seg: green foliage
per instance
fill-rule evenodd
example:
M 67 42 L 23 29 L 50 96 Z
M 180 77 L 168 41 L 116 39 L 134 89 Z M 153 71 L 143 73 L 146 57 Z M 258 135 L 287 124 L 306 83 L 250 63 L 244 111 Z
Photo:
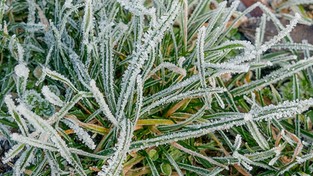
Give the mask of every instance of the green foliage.
M 29 107 L 29 109 L 33 111 L 38 115 L 46 118 L 53 115 L 55 111 L 55 107 L 50 104 L 46 99 L 42 98 L 40 94 L 33 90 L 27 90 L 24 94 L 22 99 L 25 104 Z

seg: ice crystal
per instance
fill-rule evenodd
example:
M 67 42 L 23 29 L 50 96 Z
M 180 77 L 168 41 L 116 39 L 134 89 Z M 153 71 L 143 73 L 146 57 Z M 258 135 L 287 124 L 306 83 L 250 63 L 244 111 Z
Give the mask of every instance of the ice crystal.
M 74 120 L 67 118 L 68 119 L 64 119 L 63 122 L 69 127 L 74 130 L 74 131 L 77 135 L 81 141 L 82 141 L 91 149 L 95 149 L 96 145 L 95 144 L 87 132 L 80 127 L 79 126 Z
M 14 101 L 12 100 L 12 96 L 10 95 L 6 95 L 4 99 L 5 102 L 8 109 L 9 114 L 12 116 L 17 123 L 23 135 L 29 134 L 28 133 L 28 129 L 26 123 L 23 118 L 22 119 L 20 115 L 17 111 Z
M 118 124 L 118 123 L 116 119 L 113 115 L 106 102 L 103 95 L 102 94 L 97 87 L 95 81 L 93 80 L 90 81 L 91 92 L 93 93 L 96 100 L 100 106 L 101 109 L 106 116 L 107 116 L 108 120 L 110 120 L 116 127 Z
M 119 175 L 121 171 L 123 162 L 124 161 L 129 150 L 128 151 L 129 148 L 132 136 L 133 126 L 129 119 L 123 119 L 122 123 L 121 121 L 121 126 L 119 134 L 119 138 L 118 142 L 115 147 L 115 151 L 113 155 L 109 160 L 108 158 L 108 165 L 103 165 L 102 167 L 102 171 L 97 174 L 100 176 L 112 176 Z
M 63 102 L 57 95 L 50 90 L 48 86 L 43 86 L 42 90 L 42 94 L 45 96 L 46 100 L 53 104 L 57 106 L 61 106 L 59 107 L 63 106 L 64 103 Z
M 116 0 L 127 10 L 128 10 L 134 14 L 138 16 L 145 15 L 151 15 L 151 16 L 155 15 L 155 9 L 153 8 L 148 9 L 144 7 L 143 3 L 145 2 L 142 0 Z
M 10 161 L 16 156 L 24 149 L 25 145 L 26 144 L 17 144 L 13 146 L 9 151 L 4 154 L 6 155 L 2 158 L 2 162 L 5 164 Z
M 186 75 L 186 70 L 171 63 L 167 62 L 164 62 L 162 63 L 152 70 L 151 71 L 149 74 L 146 79 L 147 79 L 157 72 L 158 71 L 163 68 L 166 68 L 170 70 L 183 76 L 184 78 Z
M 131 148 L 136 149 L 141 148 L 145 148 L 155 146 L 156 142 L 160 144 L 164 144 L 169 143 L 175 141 L 197 137 L 201 136 L 214 131 L 220 130 L 224 130 L 229 129 L 235 126 L 242 126 L 248 122 L 243 118 L 246 116 L 246 113 L 237 113 L 236 115 L 232 115 L 231 117 L 218 120 L 201 124 L 192 125 L 188 125 L 186 129 L 172 133 L 165 134 L 158 137 L 141 141 L 137 141 L 132 144 Z M 249 113 L 248 117 L 252 116 L 253 122 L 275 119 L 280 120 L 285 118 L 290 117 L 308 110 L 308 108 L 313 106 L 313 99 L 306 99 L 308 100 L 297 101 L 289 102 L 291 101 L 286 101 L 280 104 L 276 105 L 271 105 L 267 106 L 257 109 L 252 109 Z
M 19 77 L 23 77 L 27 78 L 29 74 L 30 71 L 29 70 L 27 66 L 26 67 L 26 63 L 22 63 L 18 64 L 17 66 L 15 66 L 14 70 L 16 75 Z
M 70 8 L 74 5 L 72 5 L 72 0 L 66 0 L 63 6 L 65 7 L 63 8 Z

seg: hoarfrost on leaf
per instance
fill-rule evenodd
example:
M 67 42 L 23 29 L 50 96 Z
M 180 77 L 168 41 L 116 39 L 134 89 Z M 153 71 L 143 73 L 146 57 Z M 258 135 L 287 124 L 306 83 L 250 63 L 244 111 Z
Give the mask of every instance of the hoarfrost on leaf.
M 244 116 L 244 120 L 248 122 L 248 121 L 252 121 L 253 119 L 252 115 L 249 113 L 245 113 Z
M 47 101 L 48 101 L 54 105 L 62 107 L 64 104 L 64 102 L 54 93 L 50 90 L 48 86 L 43 86 L 42 89 L 42 93 L 45 97 Z
M 19 77 L 23 77 L 28 78 L 29 73 L 30 71 L 28 67 L 27 68 L 26 63 L 22 62 L 15 66 L 14 70 L 16 75 Z
M 103 95 L 97 87 L 95 81 L 93 80 L 90 81 L 90 85 L 91 89 L 90 90 L 93 94 L 96 100 L 100 106 L 101 109 L 106 116 L 107 116 L 108 120 L 109 120 L 114 124 L 112 125 L 118 126 L 118 123 L 116 119 L 113 115 L 106 102 Z
M 83 141 L 86 145 L 87 146 L 91 149 L 95 149 L 96 146 L 92 139 L 87 132 L 80 127 L 79 126 L 75 121 L 69 118 L 65 118 L 67 119 L 62 120 L 67 126 L 74 130 L 74 131 L 77 135 L 81 141 Z

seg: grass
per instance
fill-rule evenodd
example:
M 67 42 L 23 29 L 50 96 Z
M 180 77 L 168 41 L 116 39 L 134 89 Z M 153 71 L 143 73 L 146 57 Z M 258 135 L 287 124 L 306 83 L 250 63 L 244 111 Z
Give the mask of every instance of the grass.
M 256 3 L 242 12 L 236 11 L 239 1 L 228 4 L 223 1 L 172 0 L 138 1 L 119 0 L 53 1 L 12 1 L 0 0 L 0 75 L 1 79 L 0 110 L 0 133 L 3 141 L 9 142 L 9 149 L 2 156 L 0 171 L 4 175 L 125 175 L 129 176 L 152 175 L 311 175 L 313 171 L 312 136 L 313 104 L 312 94 L 313 78 L 312 44 L 306 43 L 294 43 L 289 34 L 298 23 L 313 23 L 303 10 L 308 1 L 283 3 L 275 10 L 292 7 L 293 11 L 289 25 L 285 26 L 278 20 L 279 13 L 274 13 L 261 3 Z M 237 29 L 247 13 L 258 6 L 263 12 L 253 43 L 244 39 Z M 278 35 L 265 42 L 265 32 L 268 19 L 277 26 Z

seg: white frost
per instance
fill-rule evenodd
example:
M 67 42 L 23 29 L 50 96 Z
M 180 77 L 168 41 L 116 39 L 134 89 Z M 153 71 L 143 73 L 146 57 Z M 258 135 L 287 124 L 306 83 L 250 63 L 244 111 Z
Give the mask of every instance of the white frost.
M 52 104 L 57 106 L 61 106 L 60 107 L 64 105 L 64 102 L 54 93 L 50 90 L 48 86 L 43 86 L 42 90 L 42 94 L 44 95 L 46 100 L 50 102 Z
M 245 115 L 244 113 L 244 119 L 245 121 L 249 121 L 253 120 L 252 115 L 250 113 L 246 113 Z
M 116 119 L 113 115 L 106 102 L 105 103 L 105 99 L 102 97 L 104 97 L 103 95 L 97 87 L 95 81 L 93 80 L 91 80 L 90 83 L 91 90 L 90 90 L 93 94 L 97 102 L 100 106 L 100 108 L 107 117 L 109 121 L 110 120 L 115 126 L 118 126 L 118 123 Z
M 14 70 L 16 75 L 19 77 L 23 77 L 27 78 L 29 74 L 30 71 L 29 70 L 27 66 L 26 67 L 26 63 L 22 62 L 15 66 Z
M 84 130 L 80 127 L 79 128 L 79 124 L 73 120 L 69 118 L 67 118 L 62 121 L 69 127 L 74 130 L 74 131 L 77 135 L 80 140 L 87 146 L 91 149 L 95 149 L 96 147 L 96 146 L 89 134 Z

